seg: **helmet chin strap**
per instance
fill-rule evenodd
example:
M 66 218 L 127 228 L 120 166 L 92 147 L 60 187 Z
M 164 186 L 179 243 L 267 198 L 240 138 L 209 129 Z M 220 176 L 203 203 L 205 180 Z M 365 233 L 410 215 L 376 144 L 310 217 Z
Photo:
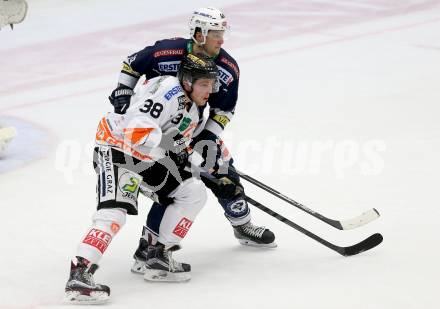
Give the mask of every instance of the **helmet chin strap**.
M 195 33 L 192 37 L 193 40 L 196 45 L 203 46 L 206 42 L 206 35 L 205 37 L 202 33 L 203 40 L 202 42 L 198 42 L 195 37 Z
M 209 55 L 205 47 L 205 43 L 206 43 L 205 37 L 204 36 L 204 40 L 203 42 L 199 42 L 195 41 L 195 43 L 194 43 L 198 50 L 199 49 L 201 49 L 196 51 L 196 52 L 200 52 L 200 51 L 204 54 L 208 56 L 209 56 Z

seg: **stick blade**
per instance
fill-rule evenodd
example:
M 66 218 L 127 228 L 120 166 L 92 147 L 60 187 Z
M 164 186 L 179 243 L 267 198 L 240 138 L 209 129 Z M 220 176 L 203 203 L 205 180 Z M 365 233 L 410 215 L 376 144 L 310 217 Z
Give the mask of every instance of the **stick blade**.
M 360 253 L 371 249 L 379 245 L 383 240 L 383 236 L 379 233 L 375 233 L 359 243 L 356 244 L 352 246 L 346 247 L 342 247 L 342 249 L 337 251 L 344 256 L 349 256 L 356 255 Z
M 348 230 L 360 227 L 367 224 L 376 219 L 380 216 L 379 212 L 375 209 L 373 208 L 363 213 L 357 217 L 347 220 L 341 221 L 340 223 L 343 230 Z

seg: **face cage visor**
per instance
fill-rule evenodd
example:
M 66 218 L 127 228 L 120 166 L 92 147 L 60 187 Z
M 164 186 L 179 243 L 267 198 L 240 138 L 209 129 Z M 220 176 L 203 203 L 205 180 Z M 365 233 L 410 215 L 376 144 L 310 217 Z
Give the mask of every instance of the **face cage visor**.
M 213 88 L 212 89 L 212 93 L 216 93 L 219 91 L 220 87 L 220 81 L 217 73 L 212 72 L 214 73 L 204 74 L 198 74 L 184 73 L 182 78 L 182 82 L 187 81 L 191 87 L 196 80 L 203 78 L 211 79 L 214 80 Z

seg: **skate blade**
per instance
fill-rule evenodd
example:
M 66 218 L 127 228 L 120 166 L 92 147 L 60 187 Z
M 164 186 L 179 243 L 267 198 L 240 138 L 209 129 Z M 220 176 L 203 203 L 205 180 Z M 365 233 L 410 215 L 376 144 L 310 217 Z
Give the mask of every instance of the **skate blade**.
M 91 292 L 90 295 L 82 295 L 81 292 L 77 291 L 70 291 L 65 293 L 65 296 L 63 302 L 67 304 L 75 304 L 79 305 L 84 304 L 102 304 L 107 303 L 109 299 L 109 295 L 105 292 Z
M 239 243 L 243 245 L 248 246 L 262 248 L 276 248 L 277 246 L 278 245 L 274 242 L 267 244 L 257 243 L 253 241 L 244 239 L 238 239 Z
M 163 270 L 151 269 L 146 269 L 145 272 L 144 276 L 144 280 L 148 281 L 157 282 L 186 282 L 190 280 L 191 278 L 190 273 L 186 272 L 178 273 L 174 273 L 167 271 Z
M 140 261 L 136 260 L 135 261 L 132 267 L 131 266 L 131 271 L 132 273 L 141 274 L 145 274 L 146 268 L 145 262 Z

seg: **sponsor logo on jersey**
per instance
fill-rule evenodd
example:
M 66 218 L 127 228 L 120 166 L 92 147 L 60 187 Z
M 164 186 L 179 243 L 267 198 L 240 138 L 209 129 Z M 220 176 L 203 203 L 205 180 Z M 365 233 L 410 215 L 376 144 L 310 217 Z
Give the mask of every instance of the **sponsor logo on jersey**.
M 183 92 L 183 90 L 179 84 L 178 86 L 176 86 L 167 92 L 164 96 L 165 99 L 169 101 L 173 96 L 181 92 Z
M 192 224 L 192 221 L 184 217 L 185 218 L 182 218 L 173 231 L 173 235 L 174 234 L 181 238 L 184 238 L 189 230 Z
M 184 49 L 169 49 L 165 50 L 161 50 L 157 51 L 152 55 L 156 58 L 164 56 L 168 56 L 183 55 L 184 53 Z
M 102 178 L 102 182 L 103 188 L 102 197 L 104 197 L 109 194 L 114 194 L 114 190 L 113 169 L 113 164 L 110 157 L 110 150 L 107 150 L 102 152 L 103 164 L 104 170 L 101 176 Z
M 227 86 L 235 79 L 231 76 L 233 75 L 225 69 L 219 66 L 218 67 L 219 71 L 218 76 L 219 76 L 219 80 Z
M 159 71 L 166 72 L 177 72 L 180 66 L 180 61 L 171 61 L 167 62 L 159 62 L 158 65 Z
M 237 76 L 238 78 L 240 74 L 239 71 L 238 67 L 232 62 L 226 58 L 225 57 L 221 57 L 220 61 L 226 64 L 233 69 Z
M 191 118 L 185 117 L 184 118 L 181 122 L 180 126 L 179 126 L 178 130 L 181 132 L 185 131 L 187 129 L 191 122 Z
M 107 248 L 112 239 L 112 236 L 108 233 L 104 231 L 94 228 L 92 228 L 86 236 L 83 241 L 83 243 L 87 244 L 94 247 L 100 251 L 103 255 L 104 252 Z
M 137 198 L 137 194 L 139 187 L 139 179 L 129 172 L 123 172 L 119 178 L 118 183 L 119 190 L 122 192 L 122 198 L 132 200 L 130 201 L 136 202 Z
M 223 115 L 216 115 L 213 117 L 213 121 L 214 120 L 220 124 L 224 127 L 228 124 L 230 120 L 229 119 L 229 118 Z

